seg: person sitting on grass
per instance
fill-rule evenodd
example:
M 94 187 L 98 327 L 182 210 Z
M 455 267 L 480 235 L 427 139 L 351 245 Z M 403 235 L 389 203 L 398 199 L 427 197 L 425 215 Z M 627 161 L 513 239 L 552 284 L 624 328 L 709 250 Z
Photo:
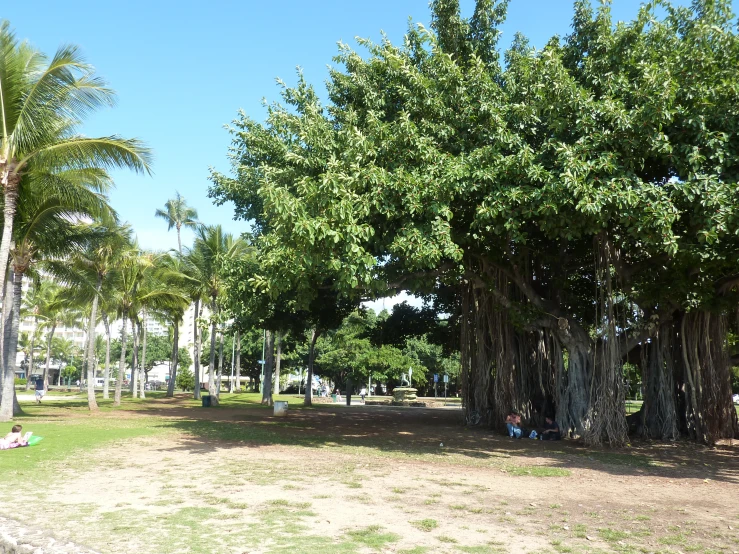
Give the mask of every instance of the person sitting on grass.
M 22 429 L 22 425 L 14 425 L 9 433 L 2 439 L 0 439 L 0 450 L 10 449 L 21 446 L 27 446 L 27 443 L 21 435 Z
M 506 425 L 508 432 L 510 438 L 521 438 L 522 434 L 521 423 L 521 418 L 515 411 L 511 411 L 511 413 L 507 416 L 506 421 Z
M 546 417 L 545 422 L 544 431 L 540 435 L 540 440 L 561 440 L 561 434 L 560 429 L 556 421 L 555 421 L 550 417 Z

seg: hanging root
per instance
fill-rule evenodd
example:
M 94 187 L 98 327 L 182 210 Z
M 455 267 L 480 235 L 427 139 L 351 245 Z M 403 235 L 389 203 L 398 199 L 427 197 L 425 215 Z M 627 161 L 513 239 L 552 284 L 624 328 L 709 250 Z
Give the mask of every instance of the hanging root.
M 735 434 L 736 416 L 731 397 L 731 378 L 727 340 L 727 316 L 706 311 L 684 313 L 679 329 L 680 341 L 680 356 L 683 371 L 682 386 L 685 396 L 683 416 L 685 420 L 685 425 L 690 436 L 701 443 L 712 444 L 722 438 L 731 438 Z
M 662 325 L 649 344 L 643 345 L 641 365 L 644 388 L 644 401 L 641 412 L 641 435 L 647 438 L 666 440 L 676 440 L 679 435 L 679 430 L 676 403 L 676 388 L 673 375 L 674 371 L 672 359 L 672 338 L 673 326 L 671 322 Z
M 599 235 L 595 241 L 595 262 L 597 286 L 595 323 L 598 336 L 594 351 L 593 372 L 590 393 L 590 407 L 591 423 L 584 436 L 587 445 L 600 445 L 604 439 L 612 446 L 624 446 L 628 441 L 628 428 L 625 415 L 625 390 L 619 341 L 616 325 L 616 313 L 611 273 L 612 261 L 611 245 L 608 239 Z

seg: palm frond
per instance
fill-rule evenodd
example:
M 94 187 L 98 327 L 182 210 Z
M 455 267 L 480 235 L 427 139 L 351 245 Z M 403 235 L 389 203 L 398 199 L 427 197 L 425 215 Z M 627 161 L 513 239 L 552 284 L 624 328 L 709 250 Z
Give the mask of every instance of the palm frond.
M 109 137 L 91 138 L 80 136 L 74 136 L 59 140 L 36 151 L 30 152 L 19 161 L 18 168 L 19 172 L 27 165 L 39 166 L 50 169 L 52 173 L 70 169 L 80 169 L 90 167 L 98 167 L 108 170 L 116 168 L 128 168 L 140 173 L 151 174 L 151 151 L 140 141 L 136 139 L 125 139 L 114 135 Z

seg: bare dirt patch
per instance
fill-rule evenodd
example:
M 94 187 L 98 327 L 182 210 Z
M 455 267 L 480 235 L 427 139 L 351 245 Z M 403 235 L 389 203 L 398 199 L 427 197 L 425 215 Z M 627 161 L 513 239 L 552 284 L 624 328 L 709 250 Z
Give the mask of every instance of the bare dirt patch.
M 17 496 L 3 496 L 0 510 L 53 529 L 60 535 L 107 552 L 380 552 L 676 552 L 681 551 L 734 552 L 739 541 L 739 468 L 734 447 L 707 449 L 681 444 L 639 446 L 621 451 L 586 449 L 566 442 L 550 443 L 503 438 L 485 430 L 461 428 L 458 412 L 443 410 L 326 407 L 292 411 L 287 418 L 275 418 L 262 408 L 197 410 L 152 404 L 151 408 L 127 413 L 127 417 L 162 415 L 172 427 L 153 437 L 136 439 L 70 457 L 42 486 L 22 487 L 23 503 L 18 507 Z

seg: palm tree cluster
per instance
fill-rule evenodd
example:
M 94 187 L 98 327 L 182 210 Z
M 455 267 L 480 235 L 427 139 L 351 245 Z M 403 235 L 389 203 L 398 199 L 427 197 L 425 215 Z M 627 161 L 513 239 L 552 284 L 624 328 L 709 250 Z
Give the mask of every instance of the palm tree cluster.
M 151 153 L 142 142 L 113 135 L 91 139 L 78 133 L 82 123 L 95 109 L 115 104 L 115 95 L 74 46 L 63 46 L 51 58 L 16 38 L 7 21 L 0 21 L 0 169 L 2 233 L 0 244 L 0 266 L 5 277 L 0 292 L 0 420 L 7 420 L 21 412 L 15 394 L 16 361 L 19 348 L 26 353 L 28 377 L 40 368 L 45 390 L 50 384 L 50 372 L 59 328 L 77 327 L 85 329 L 85 344 L 81 357 L 81 381 L 86 381 L 89 408 L 98 409 L 94 389 L 98 368 L 96 327 L 105 328 L 104 398 L 108 398 L 111 378 L 110 345 L 115 322 L 120 328 L 121 354 L 115 381 L 114 403 L 120 404 L 129 348 L 133 353 L 129 386 L 133 396 L 144 395 L 148 320 L 166 322 L 173 327 L 173 347 L 168 394 L 173 395 L 178 362 L 179 330 L 192 303 L 195 357 L 195 397 L 199 396 L 200 375 L 199 360 L 203 330 L 210 328 L 209 386 L 213 401 L 217 402 L 215 353 L 217 337 L 224 334 L 222 267 L 229 259 L 246 253 L 246 242 L 223 232 L 220 226 L 201 225 L 197 213 L 179 193 L 155 213 L 177 231 L 178 251 L 164 253 L 144 251 L 136 242 L 132 228 L 120 221 L 106 194 L 114 186 L 108 170 L 122 167 L 141 173 L 150 173 Z M 181 228 L 195 231 L 193 247 L 182 248 Z M 32 322 L 32 329 L 25 337 L 19 334 L 21 319 Z
M 146 321 L 152 318 L 171 323 L 174 328 L 173 371 L 176 375 L 179 326 L 191 301 L 202 301 L 217 316 L 220 281 L 216 273 L 223 257 L 239 251 L 239 242 L 220 230 L 199 225 L 196 212 L 179 193 L 155 214 L 177 229 L 179 249 L 173 253 L 146 252 L 139 247 L 129 226 L 120 222 L 106 195 L 113 185 L 108 170 L 123 167 L 144 173 L 150 172 L 151 153 L 139 140 L 110 136 L 92 139 L 77 132 L 86 116 L 99 107 L 114 105 L 115 95 L 73 46 L 61 47 L 51 59 L 25 42 L 18 41 L 5 20 L 0 25 L 0 183 L 2 187 L 2 239 L 0 243 L 0 265 L 5 273 L 4 286 L 0 288 L 0 420 L 7 420 L 19 413 L 14 384 L 19 344 L 28 354 L 27 375 L 34 374 L 34 354 L 45 355 L 43 374 L 44 388 L 48 388 L 55 333 L 59 327 L 80 326 L 86 329 L 82 366 L 90 409 L 98 409 L 93 387 L 96 375 L 96 328 L 103 323 L 107 341 L 103 397 L 109 397 L 111 325 L 118 320 L 121 326 L 121 356 L 115 388 L 115 403 L 120 403 L 130 328 L 133 356 L 130 384 L 133 396 L 144 395 L 143 361 L 146 357 Z M 196 244 L 183 255 L 180 233 L 182 227 L 197 228 Z M 21 314 L 34 322 L 29 337 L 19 337 Z M 175 381 L 170 379 L 170 395 Z
M 116 215 L 105 194 L 113 184 L 107 170 L 125 167 L 144 174 L 150 170 L 150 152 L 140 141 L 113 136 L 91 138 L 77 132 L 85 117 L 97 108 L 112 105 L 115 99 L 113 91 L 96 75 L 93 67 L 85 63 L 76 47 L 64 45 L 50 58 L 26 43 L 17 40 L 7 21 L 1 21 L 0 26 L 0 182 L 2 188 L 2 238 L 0 242 L 0 263 L 5 279 L 0 291 L 2 307 L 0 324 L 0 419 L 10 419 L 18 409 L 13 384 L 24 279 L 35 274 L 42 260 L 61 259 L 91 247 L 99 233 L 97 226 L 115 227 Z

